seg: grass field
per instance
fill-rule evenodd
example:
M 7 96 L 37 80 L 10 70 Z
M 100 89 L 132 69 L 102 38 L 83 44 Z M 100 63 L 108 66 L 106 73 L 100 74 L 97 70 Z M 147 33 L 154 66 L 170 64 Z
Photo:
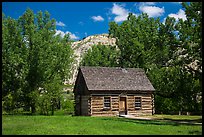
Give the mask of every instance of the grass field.
M 79 134 L 86 135 L 124 135 L 122 134 L 131 135 L 191 135 L 202 134 L 202 125 L 192 125 L 180 124 L 173 122 L 161 121 L 153 120 L 149 121 L 141 120 L 129 119 L 117 117 L 106 117 L 72 116 L 59 115 L 53 116 L 42 116 L 38 115 L 36 116 L 14 115 L 2 115 L 2 134 L 5 135 L 64 135 L 81 135 Z M 186 120 L 193 120 L 202 119 L 202 116 L 182 116 L 181 119 Z M 170 119 L 179 119 L 179 116 L 167 116 L 155 115 L 155 117 L 159 117 L 165 119 L 166 117 Z

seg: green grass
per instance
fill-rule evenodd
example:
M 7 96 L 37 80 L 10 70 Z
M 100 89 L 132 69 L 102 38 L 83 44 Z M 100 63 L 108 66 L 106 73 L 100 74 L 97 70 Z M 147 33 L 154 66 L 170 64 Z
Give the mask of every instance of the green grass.
M 189 135 L 202 134 L 202 125 L 193 125 L 179 124 L 174 122 L 170 122 L 153 120 L 150 121 L 129 119 L 124 118 L 112 117 L 106 117 L 72 116 L 59 115 L 55 116 L 44 116 L 36 115 L 38 116 L 8 115 L 2 115 L 2 135 L 9 135 L 13 134 L 18 135 L 22 134 L 31 135 L 49 135 L 81 135 L 79 134 L 86 135 L 121 135 L 125 134 L 130 135 L 163 135 Z M 201 116 L 196 116 L 197 119 L 201 118 Z M 186 116 L 189 117 L 191 116 Z

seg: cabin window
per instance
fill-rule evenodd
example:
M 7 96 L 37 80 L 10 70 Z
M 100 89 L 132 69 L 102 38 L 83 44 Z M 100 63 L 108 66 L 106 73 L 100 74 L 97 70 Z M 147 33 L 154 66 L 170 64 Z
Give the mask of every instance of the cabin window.
M 135 97 L 135 109 L 139 110 L 140 108 L 141 110 L 141 97 Z
M 111 98 L 109 97 L 104 97 L 104 108 L 106 109 L 110 109 L 111 105 Z

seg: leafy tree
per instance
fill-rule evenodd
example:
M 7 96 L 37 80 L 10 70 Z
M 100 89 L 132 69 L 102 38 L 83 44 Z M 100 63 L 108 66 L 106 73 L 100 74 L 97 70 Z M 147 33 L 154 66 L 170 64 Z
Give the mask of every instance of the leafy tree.
M 57 108 L 59 100 L 60 102 L 61 97 L 61 93 L 60 91 L 62 90 L 60 84 L 60 79 L 55 78 L 57 79 L 56 80 L 51 82 L 44 85 L 44 88 L 41 88 L 40 93 L 40 95 L 38 97 L 36 103 L 37 101 L 36 105 L 39 110 L 41 114 L 48 115 L 49 115 L 50 110 L 51 111 L 51 115 L 54 115 L 54 112 Z
M 179 33 L 178 34 L 180 42 L 181 48 L 185 50 L 187 52 L 187 56 L 183 59 L 183 67 L 187 68 L 188 71 L 200 80 L 200 84 L 201 84 L 202 78 L 202 23 L 202 2 L 192 2 L 188 5 L 187 3 L 182 3 L 182 4 L 185 9 L 186 17 L 188 19 L 184 21 L 180 19 L 178 23 L 177 22 L 176 27 Z M 193 62 L 195 63 L 197 67 L 189 67 L 189 65 L 187 65 L 191 63 Z
M 6 110 L 10 110 L 9 111 L 13 110 L 17 107 L 22 106 L 21 102 L 22 90 L 23 86 L 26 82 L 25 81 L 25 76 L 27 73 L 27 65 L 25 61 L 26 56 L 26 52 L 27 50 L 25 45 L 23 44 L 22 37 L 20 34 L 20 29 L 19 31 L 18 23 L 13 19 L 9 17 L 7 19 L 3 13 L 2 18 L 2 101 L 4 101 L 4 99 L 8 100 L 8 98 L 12 99 L 10 103 L 10 107 L 6 106 Z
M 120 26 L 118 25 L 114 22 L 110 22 L 109 26 L 110 26 L 109 30 L 109 34 L 117 39 L 116 43 L 121 51 L 120 64 L 121 67 L 140 67 L 145 68 L 145 62 L 154 62 L 156 56 L 152 54 L 156 49 L 155 47 L 157 43 L 156 43 L 158 39 L 158 35 L 159 19 L 154 20 L 153 18 L 148 18 L 148 15 L 143 13 L 137 17 L 130 13 L 127 20 L 123 22 Z
M 36 106 L 38 98 L 40 94 L 39 87 L 47 90 L 51 99 L 50 101 L 55 100 L 58 95 L 59 90 L 57 84 L 62 84 L 63 81 L 69 77 L 70 73 L 70 69 L 72 64 L 73 58 L 73 52 L 71 48 L 67 43 L 70 40 L 68 35 L 62 39 L 59 35 L 55 37 L 55 30 L 56 24 L 54 19 L 50 20 L 50 15 L 47 11 L 43 14 L 40 10 L 35 16 L 31 9 L 27 9 L 23 15 L 19 19 L 15 20 L 8 17 L 7 19 L 3 14 L 2 27 L 2 72 L 3 76 L 2 81 L 3 98 L 7 95 L 11 94 L 13 98 L 13 102 L 20 102 L 25 109 L 30 110 L 30 106 L 33 114 L 36 110 Z M 54 111 L 53 105 L 51 105 L 53 108 Z
M 116 47 L 110 45 L 106 46 L 108 45 L 94 45 L 91 50 L 90 48 L 83 58 L 82 63 L 83 66 L 96 66 L 111 67 L 118 66 L 118 58 L 120 53 L 116 48 Z
M 139 67 L 145 69 L 147 74 L 156 90 L 155 95 L 156 93 L 156 107 L 162 111 L 166 110 L 166 112 L 183 110 L 192 111 L 200 111 L 201 109 L 196 98 L 201 91 L 202 73 L 201 64 L 202 66 L 201 49 L 202 34 L 201 32 L 202 8 L 201 3 L 192 2 L 189 6 L 185 3 L 182 4 L 186 11 L 185 11 L 187 19 L 186 22 L 180 19 L 177 23 L 175 18 L 167 17 L 164 24 L 159 22 L 159 19 L 149 18 L 146 14 L 142 14 L 137 17 L 130 13 L 127 20 L 120 25 L 119 25 L 114 22 L 110 22 L 109 34 L 117 39 L 116 43 L 121 51 L 120 57 L 119 66 L 124 67 Z M 165 103 L 161 107 L 157 104 Z M 170 107 L 173 103 L 175 107 Z M 194 66 L 192 67 L 193 62 Z

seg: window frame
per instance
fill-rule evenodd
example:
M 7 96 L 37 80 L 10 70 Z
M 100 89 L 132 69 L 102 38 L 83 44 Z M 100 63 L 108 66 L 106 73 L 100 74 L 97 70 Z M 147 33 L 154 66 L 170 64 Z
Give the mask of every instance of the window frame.
M 137 110 L 141 110 L 142 108 L 142 97 L 140 96 L 136 96 L 135 99 L 134 103 L 135 105 L 135 109 Z M 140 104 L 140 106 L 136 106 L 136 104 Z M 139 99 L 139 101 L 136 101 L 136 99 Z
M 110 110 L 111 108 L 111 97 L 109 96 L 104 96 L 103 99 L 103 108 L 106 110 Z M 108 107 L 104 104 L 109 104 L 109 107 Z M 107 100 L 108 97 L 109 103 Z

